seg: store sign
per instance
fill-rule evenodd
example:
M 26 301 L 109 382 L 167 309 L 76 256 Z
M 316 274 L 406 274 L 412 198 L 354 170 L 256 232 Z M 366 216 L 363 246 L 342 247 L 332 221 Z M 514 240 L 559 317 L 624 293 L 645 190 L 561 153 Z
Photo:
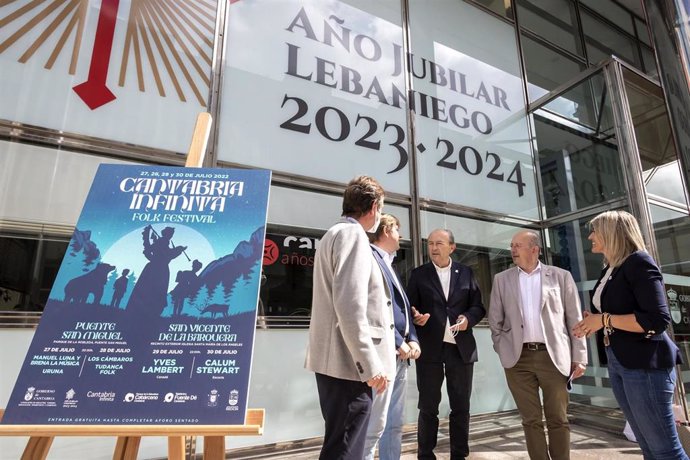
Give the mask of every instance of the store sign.
M 263 303 L 263 314 L 267 316 L 292 317 L 308 317 L 311 311 L 312 295 L 312 279 L 315 253 L 319 243 L 319 239 L 306 236 L 278 234 L 267 234 L 264 247 L 263 270 L 266 280 L 261 289 L 261 295 Z
M 312 268 L 314 264 L 314 259 L 315 253 L 320 241 L 319 239 L 304 236 L 301 237 L 289 235 L 267 234 L 265 242 L 264 251 L 263 265 L 265 269 L 270 266 L 276 264 L 286 266 L 293 265 Z
M 2 422 L 16 424 L 243 424 L 247 403 L 271 172 L 259 170 L 205 169 L 109 165 L 100 166 L 13 391 Z
M 426 197 L 502 212 L 516 211 L 536 213 L 536 199 L 520 79 L 452 47 L 437 43 L 405 56 L 402 49 L 402 30 L 399 23 L 399 3 L 381 2 L 293 1 L 275 2 L 236 1 L 229 8 L 226 63 L 219 134 L 220 160 L 265 167 L 280 171 L 344 182 L 363 172 L 377 177 L 387 191 L 409 193 L 409 162 L 406 110 L 409 106 L 416 114 L 417 131 L 416 150 L 420 168 L 420 185 Z M 404 61 L 410 62 L 415 90 L 408 93 L 405 88 Z M 458 14 L 455 27 L 462 28 L 463 16 Z M 484 13 L 481 19 L 489 25 L 493 19 Z
M 200 2 L 156 2 L 124 0 L 89 0 L 45 3 L 27 0 L 0 2 L 0 119 L 23 123 L 66 132 L 179 152 L 187 150 L 196 114 L 205 110 L 209 93 L 216 11 L 216 1 Z

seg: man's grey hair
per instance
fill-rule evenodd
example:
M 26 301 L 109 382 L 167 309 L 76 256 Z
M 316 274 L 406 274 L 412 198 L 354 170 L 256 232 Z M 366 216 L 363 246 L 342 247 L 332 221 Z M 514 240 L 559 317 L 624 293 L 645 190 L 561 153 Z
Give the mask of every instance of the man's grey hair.
M 533 230 L 525 230 L 524 232 L 528 238 L 531 246 L 537 246 L 541 249 L 543 247 L 539 233 Z
M 445 228 L 437 228 L 428 234 L 430 235 L 435 232 L 439 231 L 444 232 L 446 233 L 449 239 L 449 243 L 452 244 L 450 245 L 455 244 L 455 240 L 453 232 L 449 229 Z

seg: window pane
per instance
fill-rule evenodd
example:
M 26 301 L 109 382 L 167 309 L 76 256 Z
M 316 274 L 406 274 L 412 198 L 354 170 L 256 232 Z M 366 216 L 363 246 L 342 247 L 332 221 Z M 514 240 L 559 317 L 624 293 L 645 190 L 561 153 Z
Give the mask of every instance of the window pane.
M 431 9 L 427 0 L 411 0 L 410 5 L 411 67 L 415 91 L 414 96 L 415 140 L 417 148 L 419 195 L 424 198 L 495 212 L 537 218 L 538 212 L 531 153 L 526 121 L 524 93 L 520 70 L 514 27 L 470 4 L 455 0 L 435 0 Z
M 624 76 L 625 86 L 642 167 L 647 193 L 669 201 L 673 201 L 676 206 L 683 207 L 687 206 L 685 198 L 683 181 L 676 151 L 672 136 L 666 105 L 660 88 L 645 79 L 630 71 L 624 69 Z
M 573 3 L 568 0 L 518 0 L 519 12 L 519 23 L 521 27 L 526 27 L 543 38 L 573 53 L 582 55 L 582 51 L 576 25 L 575 14 Z
M 551 227 L 547 231 L 547 242 L 546 249 L 550 254 L 553 264 L 567 270 L 572 274 L 578 289 L 583 310 L 592 311 L 590 299 L 590 293 L 600 276 L 603 265 L 603 258 L 601 254 L 592 254 L 591 249 L 591 243 L 587 238 L 590 232 L 587 223 L 598 213 L 594 213 L 587 216 Z M 610 389 L 605 386 L 601 386 L 592 381 L 584 380 L 581 385 L 582 393 L 578 395 L 578 400 L 598 406 L 611 407 L 618 406 Z M 588 364 L 594 375 L 602 375 L 607 362 L 603 341 L 595 335 L 588 339 Z
M 564 92 L 558 97 L 543 106 L 547 110 L 576 123 L 581 124 L 602 135 L 607 135 L 613 133 L 612 116 L 610 105 L 610 99 L 607 94 L 603 72 L 598 72 L 580 83 Z
M 617 25 L 631 34 L 634 35 L 634 31 L 632 23 L 632 15 L 626 10 L 617 5 L 610 0 L 580 0 L 580 4 L 584 4 L 604 17 L 609 21 Z
M 27 303 L 30 295 L 34 261 L 38 245 L 38 241 L 34 239 L 3 237 L 0 240 L 0 276 L 0 301 L 3 309 L 22 309 Z
M 481 291 L 485 308 L 489 309 L 489 298 L 494 275 L 510 267 L 512 263 L 510 244 L 513 235 L 519 231 L 521 227 L 499 223 L 483 221 L 432 212 L 421 211 L 421 232 L 425 243 L 428 235 L 437 228 L 445 228 L 450 230 L 454 233 L 457 249 L 452 256 L 454 260 L 470 266 L 473 270 Z M 431 260 L 425 250 L 424 262 Z
M 97 169 L 101 163 L 112 163 L 123 164 L 130 163 L 111 158 L 77 153 L 27 144 L 0 140 L 0 219 L 5 219 L 23 222 L 75 225 Z M 17 186 L 17 178 L 21 178 L 22 184 Z
M 682 213 L 653 204 L 649 204 L 655 233 L 660 266 L 664 275 L 675 275 L 684 278 L 684 282 L 678 279 L 674 280 L 674 284 L 684 284 L 690 289 L 690 220 L 687 213 Z
M 326 230 L 334 224 L 340 212 L 342 204 L 342 195 L 319 193 L 276 186 L 271 186 L 268 215 L 268 221 L 270 225 L 283 227 L 302 228 L 312 230 Z M 383 212 L 396 216 L 400 222 L 400 234 L 403 239 L 409 239 L 409 208 L 398 206 L 385 202 Z
M 228 31 L 225 37 L 227 48 L 220 101 L 222 108 L 219 119 L 218 160 L 343 183 L 360 174 L 375 176 L 388 192 L 409 194 L 409 177 L 407 143 L 406 93 L 403 71 L 401 13 L 399 0 L 348 0 L 229 1 Z
M 646 23 L 636 18 L 635 17 L 635 22 L 637 29 L 637 34 L 639 39 L 644 43 L 651 46 L 651 42 L 648 29 Z
M 42 309 L 46 304 L 51 290 L 69 243 L 66 241 L 58 241 L 42 240 L 41 256 L 38 262 L 38 270 L 39 276 L 37 301 Z
M 588 58 L 591 63 L 595 64 L 614 55 L 632 64 L 638 68 L 642 67 L 635 40 L 625 35 L 608 25 L 596 19 L 587 13 L 581 15 L 583 31 L 585 35 L 587 48 Z
M 260 292 L 259 316 L 310 316 L 311 306 L 314 257 L 318 238 L 290 233 L 275 233 L 270 231 L 266 235 L 266 247 L 275 247 L 276 255 L 269 260 L 264 259 Z
M 604 264 L 601 254 L 595 254 L 591 252 L 591 243 L 587 238 L 590 233 L 588 223 L 596 214 L 592 215 L 557 225 L 548 229 L 546 249 L 549 253 L 553 264 L 570 272 L 583 293 L 582 299 L 586 300 L 583 306 L 589 307 L 589 297 L 588 292 L 599 277 Z
M 690 219 L 687 213 L 682 213 L 659 206 L 650 203 L 651 212 L 659 257 L 659 264 L 663 274 L 672 321 L 673 330 L 676 335 L 676 340 L 688 342 L 690 338 Z M 688 362 L 683 364 L 683 369 L 688 369 Z
M 642 53 L 642 57 L 644 64 L 644 69 L 647 75 L 658 79 L 658 72 L 654 53 L 652 49 L 642 45 L 641 49 Z
M 41 311 L 46 303 L 60 264 L 67 249 L 67 241 L 42 240 L 37 238 L 23 238 L 8 236 L 0 236 L 0 293 L 0 310 L 33 311 Z
M 593 136 L 587 136 L 559 125 L 540 116 L 535 116 L 535 129 L 539 158 L 539 165 L 543 189 L 545 210 L 548 218 L 601 203 L 614 198 L 624 196 L 624 185 L 621 166 L 617 146 L 609 141 L 604 142 Z
M 271 317 L 271 324 L 305 324 L 303 320 L 311 315 L 314 256 L 323 232 L 313 232 L 308 230 L 269 227 L 266 237 L 266 248 L 273 248 L 270 257 L 264 257 L 260 293 L 259 316 Z M 413 256 L 410 242 L 402 244 L 396 255 L 393 265 L 404 284 L 413 267 Z
M 513 11 L 511 5 L 512 0 L 470 0 L 498 14 L 513 19 Z
M 528 88 L 530 100 L 533 101 L 546 94 L 560 85 L 572 79 L 585 69 L 587 65 L 575 61 L 557 52 L 550 49 L 528 37 L 522 34 L 522 44 L 525 61 L 528 84 Z
M 58 131 L 182 153 L 187 151 L 198 112 L 207 110 L 211 81 L 218 0 L 187 2 L 164 1 L 152 2 L 124 1 L 105 2 L 80 0 L 76 2 L 0 1 L 0 118 Z

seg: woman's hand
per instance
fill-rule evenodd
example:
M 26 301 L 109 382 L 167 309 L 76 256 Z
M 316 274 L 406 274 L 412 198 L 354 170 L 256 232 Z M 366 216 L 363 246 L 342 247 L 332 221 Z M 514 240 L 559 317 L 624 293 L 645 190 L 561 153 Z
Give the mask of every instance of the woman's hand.
M 583 320 L 576 324 L 572 331 L 577 338 L 588 337 L 603 327 L 602 320 L 602 314 L 593 314 L 585 310 Z

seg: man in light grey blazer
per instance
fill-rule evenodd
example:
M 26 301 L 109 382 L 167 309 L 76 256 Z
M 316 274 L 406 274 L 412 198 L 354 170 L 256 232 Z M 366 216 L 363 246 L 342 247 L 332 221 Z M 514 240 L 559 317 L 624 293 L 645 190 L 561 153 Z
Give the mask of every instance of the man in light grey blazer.
M 534 460 L 558 460 L 569 459 L 570 432 L 567 416 L 568 395 L 567 386 L 569 376 L 577 378 L 584 374 L 587 358 L 585 338 L 576 338 L 571 331 L 581 318 L 580 303 L 576 286 L 570 273 L 557 267 L 540 264 L 540 236 L 534 231 L 520 231 L 511 240 L 511 254 L 516 267 L 503 271 L 494 277 L 488 317 L 494 347 L 505 370 L 507 382 L 521 416 L 529 457 Z M 543 414 L 546 419 L 549 441 L 547 445 L 542 418 L 542 406 L 539 394 L 540 387 L 543 394 Z
M 309 338 L 305 367 L 315 373 L 321 409 L 325 422 L 324 442 L 319 459 L 344 459 L 361 460 L 364 453 L 364 444 L 372 403 L 372 389 L 381 393 L 395 376 L 395 346 L 393 313 L 389 290 L 380 267 L 374 257 L 365 231 L 375 231 L 379 224 L 385 191 L 375 179 L 361 175 L 350 182 L 344 193 L 342 219 L 326 232 L 316 252 L 313 275 L 313 296 Z

